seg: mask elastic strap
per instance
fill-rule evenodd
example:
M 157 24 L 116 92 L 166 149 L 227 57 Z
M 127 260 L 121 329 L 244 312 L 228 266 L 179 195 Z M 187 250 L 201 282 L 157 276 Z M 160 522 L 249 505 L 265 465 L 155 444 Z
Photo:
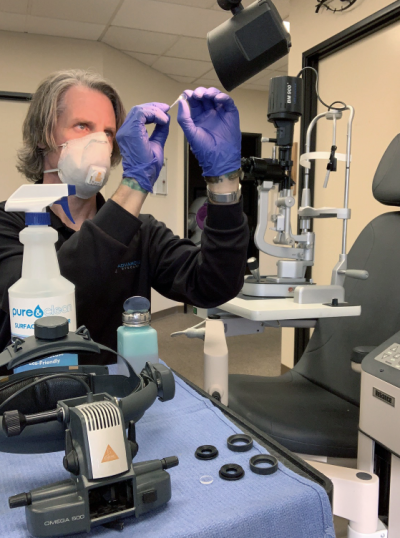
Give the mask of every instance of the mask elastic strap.
M 49 170 L 43 171 L 44 175 L 46 173 L 57 172 L 60 170 L 58 169 L 51 169 Z

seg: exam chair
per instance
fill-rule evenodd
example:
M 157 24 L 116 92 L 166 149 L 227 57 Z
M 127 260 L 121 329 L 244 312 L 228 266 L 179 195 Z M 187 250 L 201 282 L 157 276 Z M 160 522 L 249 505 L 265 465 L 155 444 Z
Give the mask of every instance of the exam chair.
M 400 329 L 400 211 L 390 211 L 379 216 L 370 222 L 359 235 L 349 253 L 348 268 L 368 270 L 369 278 L 364 281 L 347 278 L 345 282 L 345 298 L 348 303 L 361 306 L 361 317 L 329 318 L 319 320 L 305 352 L 292 370 L 278 377 L 267 377 L 244 375 L 229 375 L 229 407 L 293 452 L 331 458 L 356 458 L 360 392 L 360 374 L 352 369 L 352 361 L 355 368 L 359 367 L 362 359 L 372 348 L 382 343 Z M 400 133 L 392 141 L 385 152 L 375 173 L 372 188 L 375 199 L 387 206 L 400 206 Z

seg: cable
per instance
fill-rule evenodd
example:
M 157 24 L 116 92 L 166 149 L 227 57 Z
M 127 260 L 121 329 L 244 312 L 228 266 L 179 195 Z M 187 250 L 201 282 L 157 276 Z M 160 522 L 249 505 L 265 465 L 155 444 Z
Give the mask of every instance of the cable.
M 205 324 L 206 320 L 203 320 L 203 321 L 199 323 L 192 327 L 190 328 L 194 329 L 198 328 L 202 325 Z
M 85 388 L 88 394 L 91 393 L 91 389 L 87 383 L 80 378 L 74 376 L 70 374 L 58 373 L 60 374 L 53 374 L 39 379 L 27 385 L 16 392 L 7 398 L 0 406 L 0 412 L 3 408 L 7 404 L 26 390 L 33 387 L 42 382 L 50 379 L 63 377 L 72 379 L 82 384 Z
M 341 104 L 345 107 L 347 108 L 347 106 L 344 102 L 340 101 L 335 101 L 327 108 L 331 109 L 332 108 L 336 110 L 343 110 L 346 108 L 340 109 L 334 108 L 333 105 L 337 103 Z
M 297 77 L 300 77 L 305 70 L 308 69 L 312 70 L 315 73 L 316 77 L 315 89 L 318 100 L 329 110 L 333 109 L 334 110 L 342 111 L 347 109 L 347 105 L 344 102 L 340 101 L 335 101 L 330 105 L 326 104 L 321 98 L 318 91 L 318 86 L 319 76 L 318 71 L 314 68 L 309 66 L 305 66 L 307 67 L 302 68 L 297 75 Z M 332 106 L 337 103 L 343 104 L 343 108 L 334 107 Z

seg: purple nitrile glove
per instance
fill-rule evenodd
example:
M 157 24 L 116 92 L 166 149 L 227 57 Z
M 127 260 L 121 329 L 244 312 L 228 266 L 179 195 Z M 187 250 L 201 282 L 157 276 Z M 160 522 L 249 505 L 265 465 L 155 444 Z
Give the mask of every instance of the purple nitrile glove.
M 238 111 L 231 97 L 215 88 L 208 89 L 201 87 L 193 91 L 185 90 L 188 99 L 179 101 L 178 121 L 181 126 L 194 154 L 203 170 L 203 176 L 217 176 L 237 170 L 241 165 L 241 135 Z
M 123 178 L 134 178 L 142 188 L 149 192 L 153 192 L 153 186 L 157 179 L 164 162 L 164 147 L 169 131 L 169 124 L 170 118 L 166 113 L 169 109 L 169 105 L 162 103 L 153 102 L 133 107 L 129 112 L 123 124 L 117 133 L 116 138 L 122 156 Z M 145 124 L 155 123 L 156 125 L 152 134 L 149 139 Z

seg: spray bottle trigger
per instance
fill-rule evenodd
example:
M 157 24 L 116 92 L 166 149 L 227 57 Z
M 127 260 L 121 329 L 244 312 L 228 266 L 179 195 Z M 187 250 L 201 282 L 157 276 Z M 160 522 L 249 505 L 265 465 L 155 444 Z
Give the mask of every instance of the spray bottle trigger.
M 74 225 L 75 223 L 75 222 L 72 217 L 68 204 L 68 197 L 63 197 L 59 200 L 54 202 L 54 204 L 60 204 L 63 209 L 65 213 L 69 219 Z

